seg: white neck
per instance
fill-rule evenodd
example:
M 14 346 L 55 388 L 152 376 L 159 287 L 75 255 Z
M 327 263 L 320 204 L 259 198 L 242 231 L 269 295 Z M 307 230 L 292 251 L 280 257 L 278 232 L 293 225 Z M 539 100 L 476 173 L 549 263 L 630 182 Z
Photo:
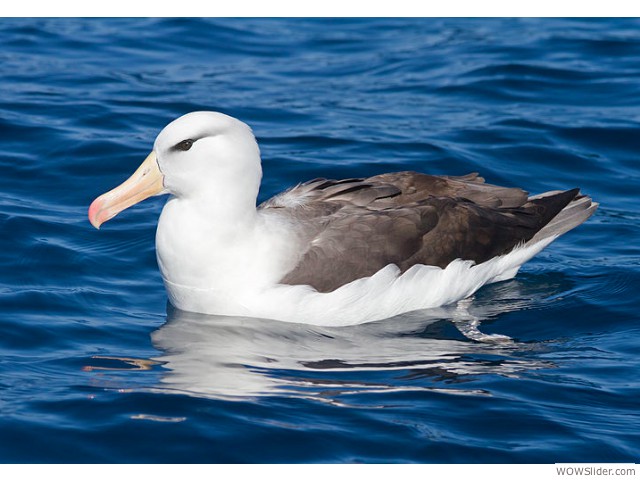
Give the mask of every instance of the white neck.
M 218 291 L 224 296 L 260 288 L 277 282 L 291 267 L 290 263 L 296 259 L 291 256 L 291 245 L 295 240 L 287 223 L 258 213 L 255 204 L 258 185 L 240 185 L 236 183 L 232 189 L 226 189 L 223 185 L 186 197 L 171 197 L 163 209 L 158 225 L 156 244 L 158 263 L 170 296 L 172 292 L 172 284 L 181 287 Z
M 184 210 L 181 214 L 189 215 L 196 224 L 192 227 L 208 229 L 214 228 L 215 231 L 231 229 L 236 230 L 255 222 L 256 212 L 256 202 L 261 176 L 261 171 L 256 174 L 248 174 L 234 180 L 221 178 L 215 182 L 211 182 L 208 186 L 190 194 L 179 197 L 174 197 L 169 201 L 180 205 Z
M 239 189 L 231 197 L 225 192 L 215 188 L 201 194 L 184 197 L 171 197 L 163 209 L 158 225 L 156 240 L 157 253 L 159 265 L 164 278 L 175 283 L 203 288 L 214 283 L 214 279 L 224 275 L 224 271 L 233 267 L 227 264 L 231 259 L 230 253 L 233 248 L 253 239 L 257 216 L 255 205 L 255 196 L 248 193 L 244 196 L 238 195 Z

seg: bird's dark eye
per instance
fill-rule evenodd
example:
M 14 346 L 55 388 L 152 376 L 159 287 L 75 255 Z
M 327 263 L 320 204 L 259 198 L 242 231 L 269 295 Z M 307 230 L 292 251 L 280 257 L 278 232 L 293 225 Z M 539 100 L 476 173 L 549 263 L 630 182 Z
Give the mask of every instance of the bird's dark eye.
M 183 151 L 187 151 L 191 148 L 195 141 L 195 140 L 190 139 L 186 139 L 176 144 L 173 148 L 173 150 Z

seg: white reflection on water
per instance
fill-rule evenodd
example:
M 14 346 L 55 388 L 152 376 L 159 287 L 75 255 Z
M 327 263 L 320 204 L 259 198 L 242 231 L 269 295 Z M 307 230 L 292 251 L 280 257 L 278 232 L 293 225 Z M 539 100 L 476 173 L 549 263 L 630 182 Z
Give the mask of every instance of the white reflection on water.
M 382 321 L 350 327 L 330 328 L 250 318 L 202 315 L 169 308 L 167 323 L 152 335 L 153 345 L 164 353 L 153 360 L 164 363 L 160 389 L 192 395 L 227 399 L 266 395 L 300 396 L 333 399 L 340 395 L 365 392 L 431 390 L 468 394 L 488 394 L 480 389 L 464 388 L 474 376 L 490 374 L 512 376 L 526 370 L 551 367 L 551 363 L 529 359 L 525 352 L 544 348 L 541 344 L 520 343 L 499 335 L 487 335 L 480 332 L 481 323 L 502 314 L 539 306 L 550 300 L 557 286 L 550 283 L 527 285 L 517 281 L 511 281 L 493 287 L 488 295 L 451 306 L 408 314 Z

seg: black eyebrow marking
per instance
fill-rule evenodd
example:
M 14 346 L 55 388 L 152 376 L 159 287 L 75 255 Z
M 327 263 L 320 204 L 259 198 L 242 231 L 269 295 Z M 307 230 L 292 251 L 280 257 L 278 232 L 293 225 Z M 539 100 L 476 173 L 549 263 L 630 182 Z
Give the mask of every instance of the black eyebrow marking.
M 171 148 L 172 151 L 188 151 L 192 146 L 198 139 L 186 139 L 181 141 L 172 147 Z

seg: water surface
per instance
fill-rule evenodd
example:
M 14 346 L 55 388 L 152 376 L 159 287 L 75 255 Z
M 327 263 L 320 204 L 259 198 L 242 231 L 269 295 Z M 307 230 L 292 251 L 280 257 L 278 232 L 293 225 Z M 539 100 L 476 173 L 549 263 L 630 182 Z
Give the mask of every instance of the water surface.
M 640 181 L 640 24 L 639 20 L 481 19 L 5 19 L 0 21 L 0 230 L 0 462 L 632 462 L 638 460 L 638 396 L 640 221 L 637 204 Z M 333 329 L 252 319 L 196 315 L 169 308 L 155 261 L 154 234 L 163 199 L 153 198 L 125 212 L 98 232 L 86 221 L 86 209 L 93 198 L 124 180 L 146 156 L 159 129 L 178 115 L 201 109 L 222 111 L 251 124 L 261 145 L 265 174 L 260 201 L 295 183 L 318 176 L 338 178 L 405 170 L 442 174 L 481 173 L 488 181 L 538 192 L 579 186 L 602 204 L 594 217 L 547 248 L 513 280 L 486 287 L 467 303 L 354 327 Z

